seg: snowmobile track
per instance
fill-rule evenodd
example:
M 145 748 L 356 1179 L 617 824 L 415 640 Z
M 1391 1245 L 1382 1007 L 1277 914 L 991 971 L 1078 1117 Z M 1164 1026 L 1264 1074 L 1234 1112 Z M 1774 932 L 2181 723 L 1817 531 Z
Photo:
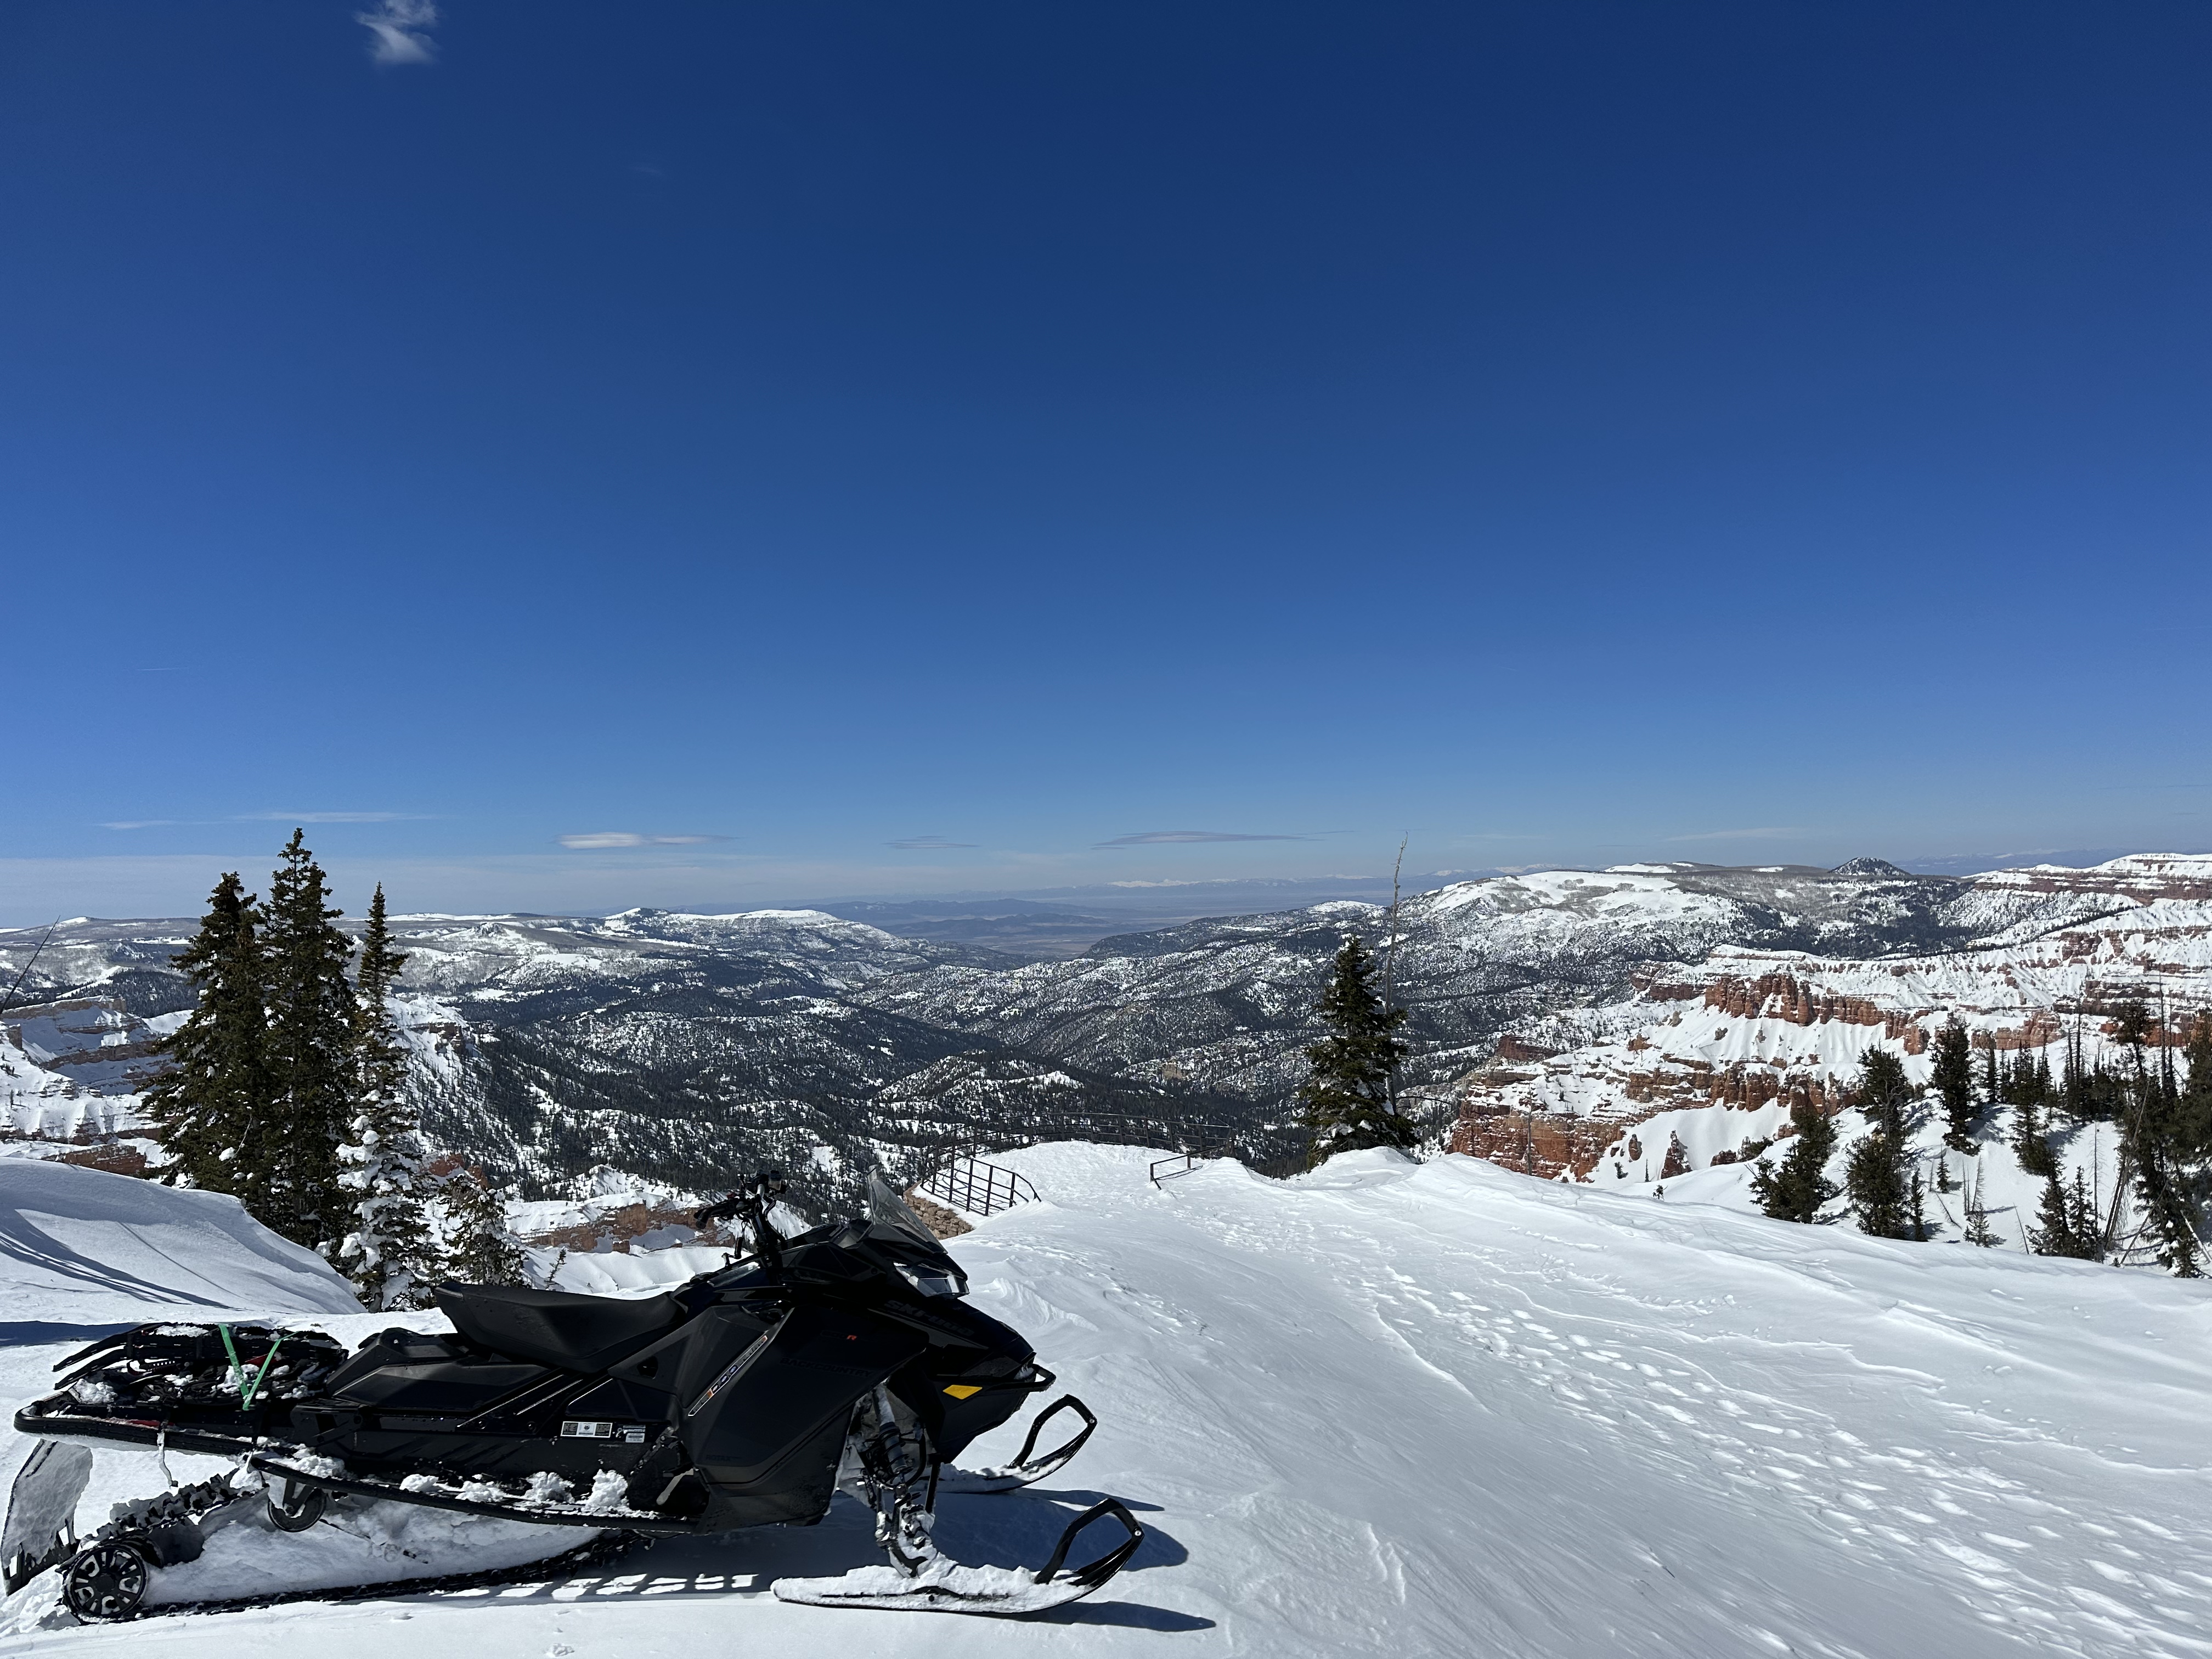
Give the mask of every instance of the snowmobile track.
M 137 1623 L 177 1615 L 227 1613 L 310 1602 L 345 1605 L 391 1598 L 445 1594 L 539 1582 L 556 1583 L 576 1571 L 610 1565 L 652 1540 L 639 1533 L 610 1533 L 559 1555 L 512 1567 L 324 1589 L 295 1590 L 237 1598 L 169 1603 L 139 1609 L 118 1623 Z

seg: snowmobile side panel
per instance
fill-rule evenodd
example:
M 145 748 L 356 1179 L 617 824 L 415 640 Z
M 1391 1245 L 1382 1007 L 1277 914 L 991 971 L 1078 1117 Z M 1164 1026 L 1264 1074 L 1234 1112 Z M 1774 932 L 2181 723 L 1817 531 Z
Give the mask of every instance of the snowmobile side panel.
M 483 1413 L 520 1390 L 549 1380 L 556 1374 L 532 1363 L 467 1364 L 449 1361 L 382 1366 L 332 1388 L 333 1399 L 381 1410 L 463 1420 Z
M 610 1376 L 569 1400 L 565 1408 L 568 1417 L 577 1419 L 663 1424 L 675 1418 L 675 1395 L 637 1381 Z
M 695 1458 L 716 1484 L 741 1488 L 756 1486 L 798 1441 L 811 1440 L 820 1425 L 834 1420 L 840 1428 L 858 1397 L 923 1350 L 925 1341 L 917 1333 L 867 1313 L 811 1305 L 797 1308 L 778 1325 L 765 1346 L 731 1362 L 744 1382 L 743 1389 L 712 1384 L 685 1407 L 684 1434 Z

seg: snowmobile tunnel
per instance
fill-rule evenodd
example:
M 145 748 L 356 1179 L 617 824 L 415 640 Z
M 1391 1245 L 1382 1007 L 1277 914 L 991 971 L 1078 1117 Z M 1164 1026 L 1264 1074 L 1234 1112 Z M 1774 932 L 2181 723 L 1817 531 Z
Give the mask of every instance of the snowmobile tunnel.
M 495 1353 L 567 1371 L 588 1373 L 601 1370 L 650 1341 L 673 1330 L 685 1316 L 674 1297 L 665 1294 L 635 1300 L 511 1286 L 447 1283 L 436 1288 L 437 1303 L 461 1334 Z

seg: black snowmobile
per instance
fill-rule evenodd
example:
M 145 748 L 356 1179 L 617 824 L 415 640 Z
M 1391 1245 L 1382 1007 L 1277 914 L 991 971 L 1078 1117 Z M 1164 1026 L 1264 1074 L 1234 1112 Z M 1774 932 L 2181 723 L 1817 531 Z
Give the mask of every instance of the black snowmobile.
M 154 1324 L 110 1337 L 60 1362 L 61 1390 L 18 1411 L 15 1428 L 43 1441 L 17 1480 L 0 1558 L 8 1591 L 57 1566 L 70 1611 L 87 1620 L 132 1617 L 161 1570 L 198 1559 L 211 1531 L 237 1520 L 291 1533 L 375 1501 L 415 1504 L 471 1516 L 645 1537 L 819 1522 L 841 1488 L 870 1505 L 891 1566 L 773 1585 L 779 1598 L 818 1604 L 998 1613 L 1034 1613 L 1088 1595 L 1126 1565 L 1144 1534 L 1123 1504 L 1108 1498 L 1076 1517 L 1041 1571 L 962 1566 L 931 1539 L 938 1492 L 1011 1491 L 1064 1467 L 1097 1426 L 1089 1408 L 1066 1395 L 1037 1416 L 1013 1464 L 975 1473 L 945 1465 L 1054 1381 L 1018 1333 L 963 1303 L 965 1276 L 924 1224 L 880 1177 L 871 1182 L 867 1215 L 781 1238 L 769 1216 L 782 1182 L 766 1173 L 696 1218 L 742 1222 L 755 1253 L 661 1296 L 628 1300 L 519 1287 L 446 1284 L 436 1293 L 453 1334 L 386 1329 L 349 1354 L 327 1334 L 254 1325 Z M 234 1470 L 135 1506 L 82 1540 L 70 1524 L 92 1465 L 84 1440 L 235 1457 Z M 1127 1533 L 1106 1554 L 1064 1571 L 1078 1534 L 1105 1519 Z M 1040 1430 L 1061 1412 L 1082 1420 L 1065 1444 L 1036 1455 Z

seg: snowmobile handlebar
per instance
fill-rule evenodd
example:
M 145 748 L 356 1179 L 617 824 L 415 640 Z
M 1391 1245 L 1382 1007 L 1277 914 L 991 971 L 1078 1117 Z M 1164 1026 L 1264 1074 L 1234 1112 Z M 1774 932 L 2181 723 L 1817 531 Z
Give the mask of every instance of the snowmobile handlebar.
M 764 1265 L 773 1267 L 780 1265 L 781 1237 L 775 1229 L 769 1212 L 773 1199 L 788 1191 L 788 1184 L 776 1170 L 763 1168 L 749 1183 L 698 1211 L 692 1218 L 694 1226 L 703 1232 L 717 1223 L 734 1219 L 742 1222 L 752 1236 L 754 1249 Z

